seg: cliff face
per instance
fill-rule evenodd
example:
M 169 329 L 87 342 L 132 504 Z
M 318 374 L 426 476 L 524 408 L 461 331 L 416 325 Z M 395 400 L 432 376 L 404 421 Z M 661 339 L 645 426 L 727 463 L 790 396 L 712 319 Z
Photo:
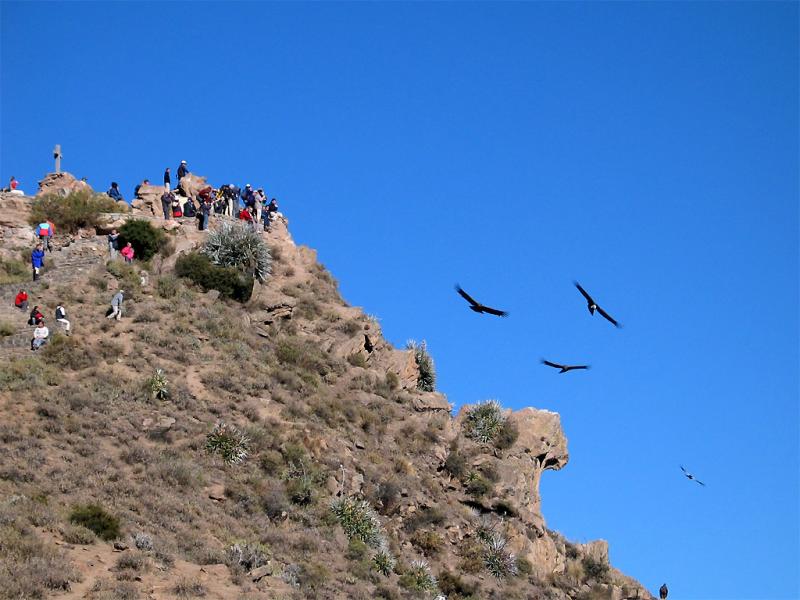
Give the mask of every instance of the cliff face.
M 571 544 L 545 527 L 539 493 L 541 473 L 567 465 L 567 441 L 556 413 L 532 408 L 497 413 L 503 433 L 489 441 L 477 438 L 469 416 L 477 407 L 464 406 L 455 417 L 445 395 L 417 390 L 420 370 L 413 351 L 394 348 L 382 337 L 378 321 L 340 299 L 335 280 L 317 261 L 315 251 L 294 244 L 282 216 L 265 237 L 273 256 L 273 275 L 244 306 L 222 301 L 172 277 L 175 256 L 154 260 L 144 278 L 104 262 L 105 240 L 91 232 L 57 241 L 50 281 L 31 287 L 31 302 L 51 311 L 61 300 L 73 319 L 73 337 L 57 336 L 46 350 L 33 356 L 13 345 L 0 345 L 0 536 L 15 541 L 0 548 L 0 598 L 45 595 L 68 598 L 173 597 L 195 586 L 215 598 L 500 598 L 650 598 L 645 589 L 609 567 L 605 543 Z M 96 502 L 121 523 L 115 546 L 70 523 L 76 506 Z M 375 539 L 355 536 L 331 505 L 364 500 L 370 509 L 364 521 L 377 527 Z M 211 440 L 221 422 L 245 438 L 246 458 L 236 463 L 222 461 Z M 130 292 L 125 318 L 117 323 L 102 318 L 112 292 L 123 283 Z M 188 219 L 172 233 L 178 253 L 197 247 L 204 239 Z M 25 223 L 0 221 L 5 240 L 25 241 Z M 158 398 L 149 392 L 156 368 L 165 374 L 169 394 Z M 0 311 L 0 321 L 20 320 L 14 310 Z M 395 563 L 381 569 L 379 554 L 385 550 Z M 83 257 L 78 274 L 70 253 Z

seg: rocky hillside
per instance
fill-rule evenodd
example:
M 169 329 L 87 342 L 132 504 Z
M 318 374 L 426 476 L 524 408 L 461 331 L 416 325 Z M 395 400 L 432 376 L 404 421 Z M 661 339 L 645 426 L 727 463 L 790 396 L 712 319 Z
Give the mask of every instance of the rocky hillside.
M 568 462 L 567 442 L 557 413 L 529 408 L 512 413 L 487 404 L 464 408 L 455 416 L 442 393 L 420 391 L 418 351 L 394 348 L 382 337 L 379 322 L 341 299 L 335 280 L 310 249 L 295 245 L 282 216 L 265 238 L 273 256 L 272 275 L 244 305 L 204 292 L 173 275 L 175 255 L 132 268 L 106 263 L 105 240 L 93 230 L 58 239 L 42 281 L 24 285 L 50 322 L 57 302 L 66 305 L 75 332 L 69 337 L 57 332 L 43 351 L 31 353 L 25 315 L 10 306 L 20 283 L 0 285 L 0 506 L 0 598 L 115 599 L 197 597 L 232 599 L 323 598 L 623 599 L 652 597 L 643 587 L 609 566 L 606 543 L 573 544 L 547 528 L 540 509 L 539 482 L 544 470 L 561 470 Z M 0 198 L 0 256 L 9 258 L 30 247 L 29 198 Z M 203 239 L 190 220 L 170 227 L 177 253 L 196 247 Z M 112 293 L 122 285 L 129 295 L 121 322 L 104 319 Z M 132 215 L 118 214 L 108 220 L 124 221 Z

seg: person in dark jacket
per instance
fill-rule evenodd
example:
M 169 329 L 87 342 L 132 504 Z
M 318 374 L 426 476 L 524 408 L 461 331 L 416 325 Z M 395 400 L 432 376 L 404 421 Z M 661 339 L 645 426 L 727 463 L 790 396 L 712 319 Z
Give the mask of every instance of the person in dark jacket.
M 185 175 L 189 174 L 189 171 L 187 165 L 187 163 L 184 159 L 180 164 L 177 172 L 178 182 L 180 185 L 180 179 L 184 177 Z
M 194 203 L 191 198 L 187 198 L 186 202 L 184 203 L 183 210 L 183 216 L 191 218 L 196 216 L 196 208 Z
M 170 169 L 168 166 L 165 170 L 164 175 L 164 185 L 167 192 L 171 190 L 171 180 Z
M 111 188 L 105 193 L 109 196 L 116 201 L 125 201 L 119 189 L 117 182 L 111 182 Z
M 208 200 L 201 202 L 199 218 L 200 218 L 199 228 L 201 231 L 206 230 L 208 226 L 209 216 L 212 208 L 212 204 L 209 198 Z
M 119 235 L 116 229 L 112 229 L 111 233 L 108 234 L 107 239 L 109 251 L 109 256 L 111 260 L 115 260 L 119 249 Z
M 171 217 L 171 209 L 172 205 L 175 200 L 175 195 L 170 191 L 166 191 L 161 197 L 161 201 L 164 218 L 165 220 L 169 220 Z
M 241 191 L 241 198 L 246 208 L 255 207 L 256 201 L 255 194 L 250 184 L 247 184 L 244 190 Z
M 28 325 L 34 326 L 38 324 L 44 317 L 40 311 L 38 306 L 34 306 L 29 316 Z
M 43 249 L 41 244 L 38 244 L 32 252 L 31 257 L 31 261 L 33 272 L 33 279 L 34 281 L 38 280 L 40 271 L 44 266 L 45 253 Z
M 134 191 L 134 198 L 138 198 L 139 191 L 142 186 L 145 185 L 149 185 L 149 181 L 148 179 L 144 179 L 141 183 L 136 185 Z

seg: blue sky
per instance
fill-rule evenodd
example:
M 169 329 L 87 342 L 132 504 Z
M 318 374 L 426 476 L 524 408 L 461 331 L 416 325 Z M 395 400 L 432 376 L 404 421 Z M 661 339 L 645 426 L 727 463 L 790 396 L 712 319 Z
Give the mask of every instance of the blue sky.
M 439 388 L 457 405 L 494 397 L 509 407 L 534 406 L 561 412 L 572 458 L 565 470 L 543 477 L 543 506 L 548 525 L 575 540 L 608 539 L 614 564 L 655 591 L 666 580 L 675 599 L 786 599 L 800 597 L 798 585 L 798 272 L 798 3 L 243 3 L 17 3 L 0 3 L 0 182 L 15 174 L 29 192 L 52 166 L 51 147 L 62 144 L 65 169 L 103 190 L 116 179 L 127 197 L 141 178 L 159 181 L 164 168 L 183 160 L 214 183 L 253 183 L 279 199 L 296 240 L 316 248 L 350 302 L 380 317 L 387 338 L 401 346 L 408 338 L 425 339 L 437 364 Z M 456 281 L 480 300 L 512 312 L 505 320 L 472 314 L 452 289 Z M 578 279 L 624 326 L 620 331 L 588 313 L 572 279 Z M 539 358 L 592 364 L 591 371 L 559 375 L 539 365 Z M 678 466 L 683 463 L 708 484 L 705 489 L 682 478 Z

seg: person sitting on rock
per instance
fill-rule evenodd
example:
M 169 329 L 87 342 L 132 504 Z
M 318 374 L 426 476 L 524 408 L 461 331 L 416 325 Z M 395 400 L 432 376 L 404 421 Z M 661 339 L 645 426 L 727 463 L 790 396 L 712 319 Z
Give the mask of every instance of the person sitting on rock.
M 126 263 L 132 263 L 133 261 L 135 252 L 132 246 L 131 242 L 128 242 L 124 248 L 120 251 Z
M 272 198 L 269 204 L 264 209 L 262 218 L 264 222 L 264 231 L 269 231 L 271 222 L 274 220 L 274 216 L 278 211 L 278 206 L 276 198 Z
M 139 191 L 142 186 L 146 185 L 150 185 L 148 179 L 144 179 L 141 183 L 136 185 L 134 191 L 134 197 L 138 198 L 139 196 Z
M 29 316 L 28 325 L 33 326 L 37 325 L 44 317 L 40 311 L 38 305 L 34 306 Z
M 44 251 L 41 244 L 37 244 L 36 248 L 32 251 L 31 256 L 31 260 L 33 272 L 33 279 L 34 281 L 38 280 L 41 269 L 43 269 L 44 265 L 45 252 Z
M 181 204 L 177 197 L 174 197 L 172 205 L 172 214 L 173 218 L 181 218 L 183 215 Z M 188 200 L 191 201 L 191 199 Z
M 120 320 L 122 313 L 122 309 L 124 290 L 119 290 L 113 297 L 111 303 L 111 307 L 112 309 L 106 318 L 115 318 L 116 320 Z
M 194 203 L 191 198 L 187 198 L 187 200 L 184 204 L 183 209 L 183 216 L 191 218 L 195 217 L 197 213 L 197 210 Z
M 49 330 L 45 324 L 44 319 L 41 319 L 34 330 L 33 334 L 33 338 L 31 341 L 31 350 L 35 351 L 37 350 L 47 343 L 49 335 Z
M 15 307 L 21 310 L 27 310 L 28 304 L 28 295 L 26 291 L 21 288 L 15 298 Z
M 64 326 L 65 331 L 67 335 L 71 335 L 71 323 L 67 318 L 67 314 L 65 309 L 61 303 L 59 303 L 55 311 L 55 317 L 56 321 Z
M 117 182 L 112 182 L 110 187 L 106 194 L 114 200 L 117 201 L 125 201 L 120 191 Z

